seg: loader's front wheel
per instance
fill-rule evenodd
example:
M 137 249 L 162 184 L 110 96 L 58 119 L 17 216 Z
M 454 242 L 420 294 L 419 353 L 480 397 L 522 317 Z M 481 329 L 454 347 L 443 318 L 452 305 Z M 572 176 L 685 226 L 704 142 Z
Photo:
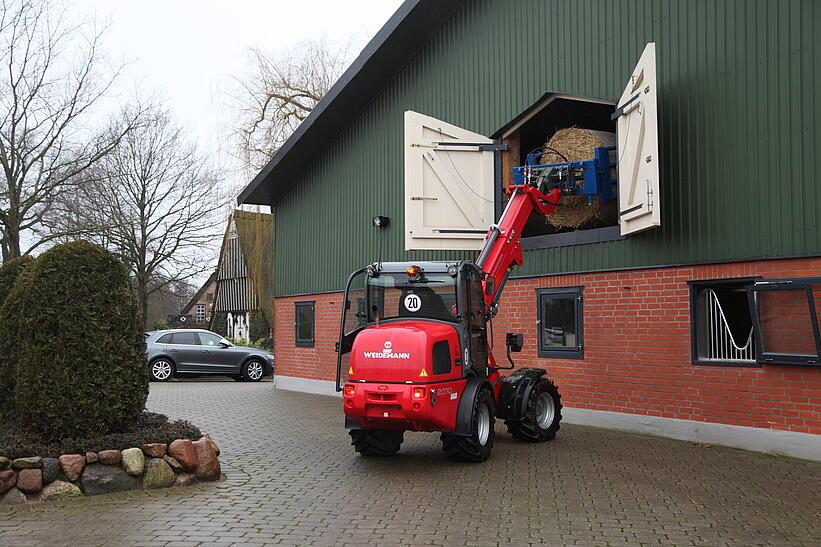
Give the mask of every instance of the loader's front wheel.
M 364 456 L 392 456 L 398 452 L 404 439 L 404 431 L 396 431 L 372 429 L 360 429 L 358 430 L 350 430 L 350 435 L 352 439 L 352 444 L 357 452 Z
M 444 451 L 447 457 L 461 461 L 480 462 L 487 460 L 490 455 L 493 445 L 495 433 L 495 414 L 493 393 L 488 389 L 483 389 L 475 398 L 470 436 L 460 436 L 446 433 L 442 433 L 441 438 Z
M 509 433 L 517 440 L 532 442 L 545 442 L 553 439 L 560 428 L 562 406 L 560 393 L 554 383 L 546 378 L 541 378 L 533 387 L 527 401 L 524 415 L 521 420 L 514 421 L 508 420 L 506 423 Z

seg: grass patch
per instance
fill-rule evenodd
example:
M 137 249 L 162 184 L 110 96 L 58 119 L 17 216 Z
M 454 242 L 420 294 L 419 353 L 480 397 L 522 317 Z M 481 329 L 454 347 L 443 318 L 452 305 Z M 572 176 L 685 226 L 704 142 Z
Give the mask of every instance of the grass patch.
M 196 440 L 203 436 L 201 431 L 189 422 L 184 420 L 170 421 L 166 415 L 144 411 L 139 417 L 135 425 L 125 431 L 81 438 L 66 438 L 54 441 L 44 441 L 35 434 L 25 431 L 15 419 L 0 420 L 0 455 L 10 458 L 35 456 L 50 457 L 57 457 L 63 454 L 76 453 L 83 454 L 87 451 L 97 451 L 113 449 L 122 450 L 127 448 L 138 447 L 146 443 L 169 443 L 177 439 L 187 439 Z

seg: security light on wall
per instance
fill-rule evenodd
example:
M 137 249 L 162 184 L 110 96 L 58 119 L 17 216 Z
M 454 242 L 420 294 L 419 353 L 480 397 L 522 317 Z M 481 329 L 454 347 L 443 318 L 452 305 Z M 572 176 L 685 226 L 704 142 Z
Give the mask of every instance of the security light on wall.
M 390 223 L 390 218 L 385 216 L 375 216 L 372 220 L 373 226 L 378 229 L 382 229 L 388 227 Z

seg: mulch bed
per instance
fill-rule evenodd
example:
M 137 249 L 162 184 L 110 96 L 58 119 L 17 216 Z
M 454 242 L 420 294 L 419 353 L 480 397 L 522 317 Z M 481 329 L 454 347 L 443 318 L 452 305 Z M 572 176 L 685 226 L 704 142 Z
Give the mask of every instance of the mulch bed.
M 80 453 L 115 449 L 120 450 L 132 447 L 139 447 L 147 443 L 169 443 L 178 439 L 196 440 L 202 437 L 201 431 L 189 422 L 184 420 L 170 421 L 166 415 L 144 411 L 134 427 L 126 431 L 89 438 L 68 438 L 52 442 L 44 442 L 36 436 L 21 429 L 18 423 L 13 420 L 0 420 L 0 454 L 11 459 L 36 455 L 44 457 L 58 457 L 63 454 Z

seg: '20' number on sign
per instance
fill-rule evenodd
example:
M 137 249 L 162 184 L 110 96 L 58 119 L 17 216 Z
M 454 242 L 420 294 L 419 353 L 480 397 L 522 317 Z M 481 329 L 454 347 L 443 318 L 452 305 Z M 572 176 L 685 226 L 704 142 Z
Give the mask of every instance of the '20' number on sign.
M 414 294 L 408 294 L 404 300 L 404 305 L 408 311 L 413 312 L 417 312 L 421 307 L 421 300 L 419 296 Z

